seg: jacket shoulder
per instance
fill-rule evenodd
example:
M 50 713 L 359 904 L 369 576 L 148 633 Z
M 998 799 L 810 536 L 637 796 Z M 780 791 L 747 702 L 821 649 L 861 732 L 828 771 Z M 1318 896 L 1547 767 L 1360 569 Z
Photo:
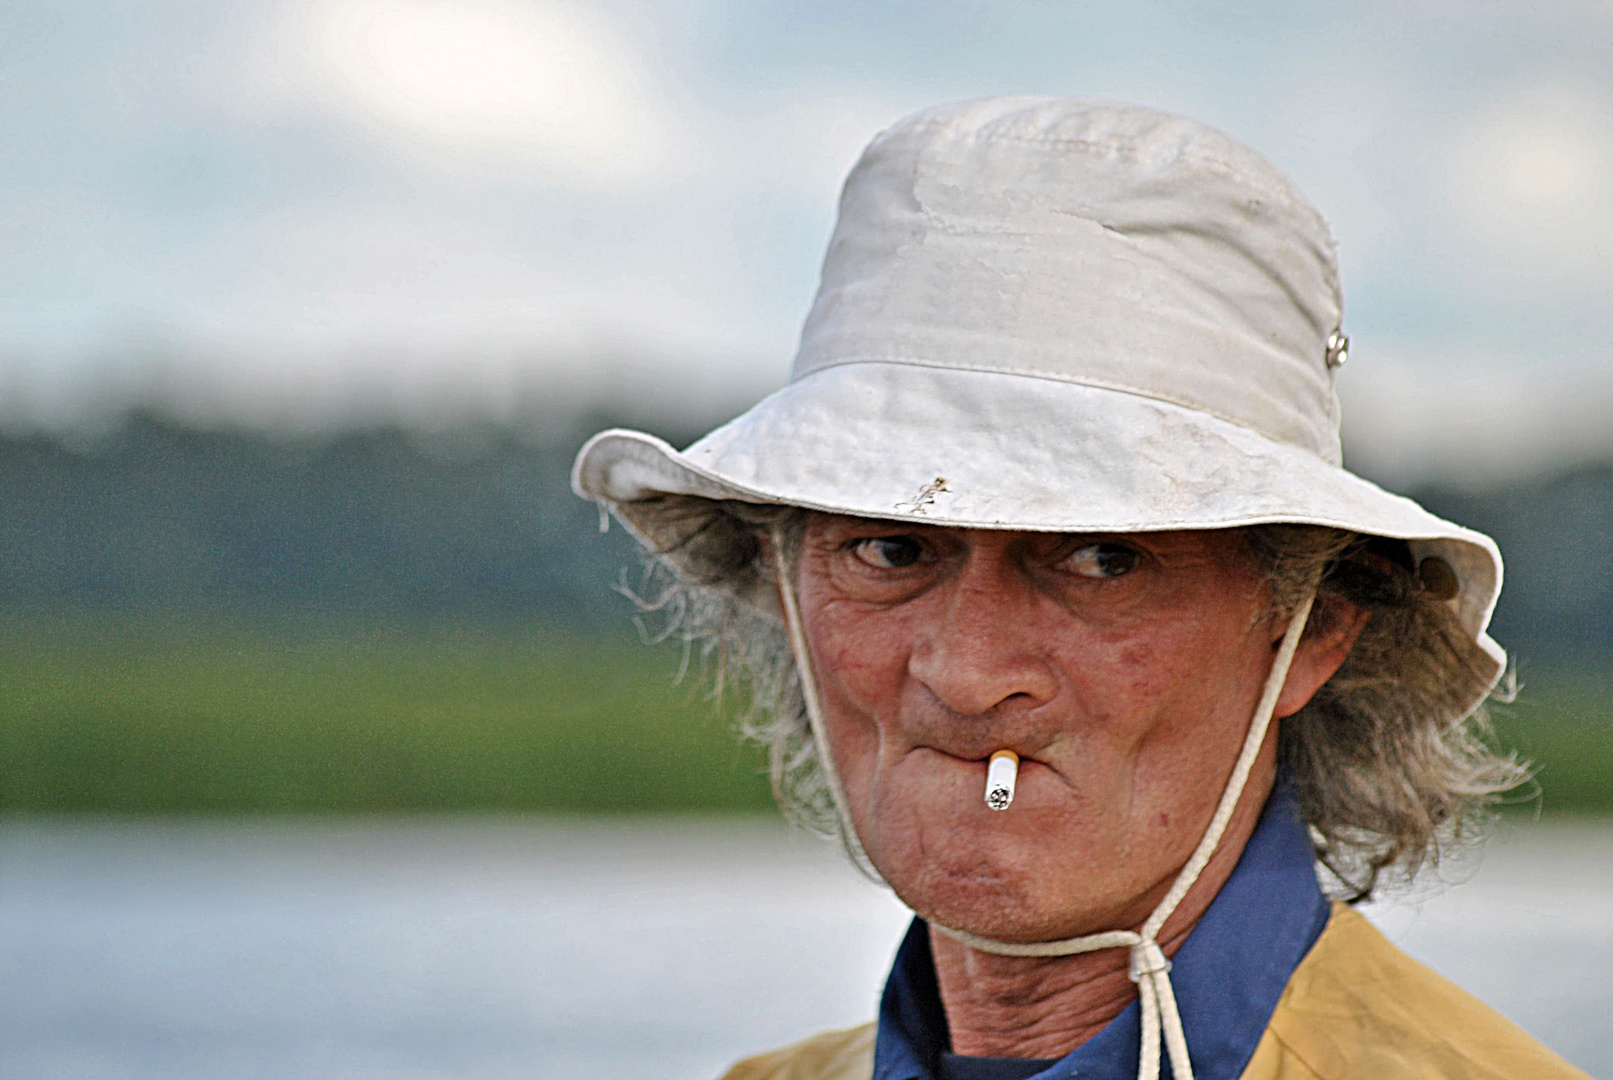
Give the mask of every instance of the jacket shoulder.
M 1528 1077 L 1532 1080 L 1589 1080 L 1587 1075 L 1560 1058 L 1506 1018 L 1394 947 L 1368 920 L 1346 905 L 1336 903 L 1325 931 L 1295 971 L 1273 1015 L 1270 1025 L 1244 1075 L 1244 1080 L 1479 1080 Z
M 721 1080 L 868 1080 L 872 1076 L 875 1024 L 869 1023 L 856 1028 L 822 1033 L 777 1050 L 745 1059 L 733 1065 Z

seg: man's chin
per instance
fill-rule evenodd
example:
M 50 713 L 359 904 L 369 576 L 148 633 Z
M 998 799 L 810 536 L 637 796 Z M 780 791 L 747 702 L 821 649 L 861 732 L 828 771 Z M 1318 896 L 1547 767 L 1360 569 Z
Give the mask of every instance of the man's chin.
M 1066 929 L 1080 920 L 1069 908 L 1068 899 L 1046 894 L 1047 881 L 1038 881 L 1017 870 L 994 867 L 976 860 L 972 865 L 949 870 L 932 864 L 916 874 L 891 874 L 885 876 L 903 902 L 928 921 L 959 930 L 1004 941 L 1031 942 L 1070 936 Z
M 979 897 L 961 895 L 947 897 L 923 908 L 914 908 L 929 922 L 1002 942 L 1029 943 L 1064 939 L 1084 932 L 1077 928 L 1081 924 L 1067 911 L 1045 910 L 1039 905 L 1009 901 L 999 896 Z
M 1001 812 L 944 801 L 922 800 L 897 807 L 887 804 L 872 820 L 884 826 L 863 837 L 866 849 L 883 878 L 909 907 L 926 919 L 956 929 L 1007 941 L 1048 941 L 1084 932 L 1073 928 L 1093 923 L 1088 907 L 1102 907 L 1102 895 L 1086 897 L 1078 895 L 1096 883 L 1091 874 L 1071 875 L 1072 865 L 1081 862 L 1082 839 L 1058 831 L 1058 815 L 1015 806 Z

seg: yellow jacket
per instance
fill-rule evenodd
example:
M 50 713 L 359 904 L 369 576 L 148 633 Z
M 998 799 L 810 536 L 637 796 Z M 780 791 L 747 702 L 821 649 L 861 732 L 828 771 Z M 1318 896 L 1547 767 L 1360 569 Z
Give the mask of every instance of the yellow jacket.
M 1583 1080 L 1590 1079 L 1494 1011 L 1392 946 L 1366 919 L 1344 904 L 1335 904 L 1325 930 L 1295 970 L 1241 1080 Z M 723 1080 L 869 1080 L 873 1068 L 874 1024 L 822 1034 L 785 1048 L 738 1062 Z

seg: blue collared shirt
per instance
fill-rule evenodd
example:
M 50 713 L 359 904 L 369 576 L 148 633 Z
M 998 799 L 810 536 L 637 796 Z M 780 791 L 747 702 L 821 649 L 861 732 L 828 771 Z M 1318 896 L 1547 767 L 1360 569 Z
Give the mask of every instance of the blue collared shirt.
M 1252 1056 L 1293 971 L 1323 931 L 1331 909 L 1317 882 L 1311 843 L 1291 789 L 1281 785 L 1270 798 L 1234 871 L 1174 957 L 1171 977 L 1197 1080 L 1237 1080 Z M 940 1054 L 950 1049 L 950 1037 L 938 990 L 926 923 L 916 917 L 899 949 L 882 998 L 877 1029 L 873 1080 L 934 1080 Z M 1140 1037 L 1139 1005 L 1135 1000 L 1093 1038 L 1039 1074 L 1036 1080 L 1136 1080 Z

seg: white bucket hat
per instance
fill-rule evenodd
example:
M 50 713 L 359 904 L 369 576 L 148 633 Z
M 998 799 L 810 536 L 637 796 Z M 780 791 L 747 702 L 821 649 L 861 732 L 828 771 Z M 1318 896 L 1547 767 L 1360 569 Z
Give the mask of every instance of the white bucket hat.
M 642 540 L 660 549 L 677 537 L 654 497 L 671 494 L 790 505 L 844 514 L 954 526 L 1073 532 L 1209 529 L 1268 523 L 1316 524 L 1408 541 L 1414 558 L 1440 557 L 1456 572 L 1458 620 L 1501 672 L 1506 655 L 1485 632 L 1502 581 L 1500 553 L 1490 538 L 1439 518 L 1342 468 L 1335 376 L 1345 356 L 1334 242 L 1322 218 L 1286 178 L 1256 153 L 1205 125 L 1135 105 L 1065 99 L 999 98 L 941 106 L 912 115 L 875 137 L 846 181 L 836 227 L 788 386 L 681 452 L 647 433 L 603 431 L 581 449 L 572 478 L 576 492 L 610 507 Z
M 607 506 L 654 550 L 673 550 L 684 537 L 688 514 L 661 498 L 669 494 L 764 503 L 947 526 L 1084 533 L 1211 529 L 1274 523 L 1315 524 L 1406 541 L 1416 562 L 1438 557 L 1455 573 L 1454 613 L 1492 666 L 1485 688 L 1502 672 L 1506 656 L 1485 632 L 1501 584 L 1501 556 L 1490 538 L 1440 519 L 1343 469 L 1334 379 L 1347 354 L 1334 246 L 1325 223 L 1293 185 L 1259 155 L 1204 125 L 1134 105 L 1054 99 L 1001 98 L 944 106 L 912 115 L 875 138 L 847 180 L 820 285 L 788 386 L 682 452 L 647 434 L 613 429 L 592 438 L 579 453 L 572 481 L 578 493 Z M 1037 944 L 1002 942 L 931 924 L 976 949 L 1008 955 L 1049 956 L 1127 947 L 1141 1003 L 1140 1079 L 1157 1077 L 1165 1044 L 1175 1080 L 1192 1080 L 1190 1057 L 1158 934 L 1218 847 L 1261 746 L 1310 609 L 1309 597 L 1291 619 L 1231 776 L 1201 841 L 1163 901 L 1141 927 Z M 811 660 L 782 547 L 775 544 L 784 619 L 820 761 L 843 817 L 846 809 L 827 749 Z M 846 840 L 861 854 L 848 820 Z

